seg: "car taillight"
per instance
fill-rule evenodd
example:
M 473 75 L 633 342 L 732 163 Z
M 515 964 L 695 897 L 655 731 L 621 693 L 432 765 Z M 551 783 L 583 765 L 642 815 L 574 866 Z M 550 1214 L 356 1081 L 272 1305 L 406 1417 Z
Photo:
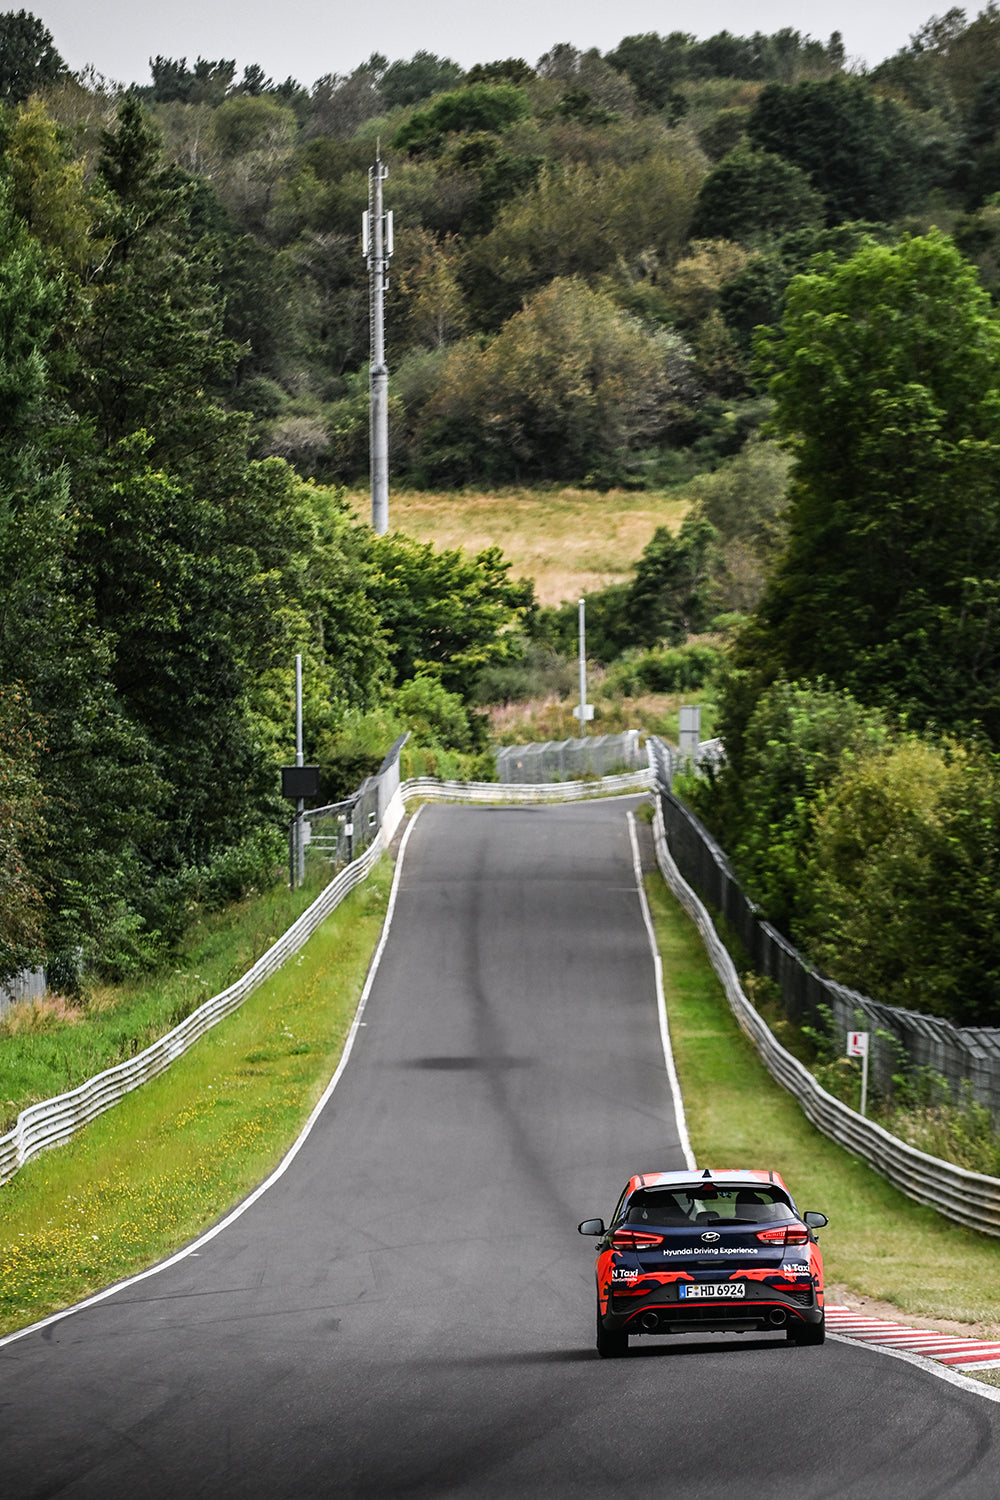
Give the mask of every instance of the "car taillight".
M 759 1241 L 771 1244 L 802 1245 L 807 1243 L 809 1239 L 809 1233 L 805 1226 L 794 1224 L 787 1226 L 783 1226 L 757 1232 L 756 1237 Z
M 638 1250 L 662 1244 L 664 1236 L 656 1234 L 630 1229 L 623 1229 L 615 1232 L 610 1239 L 612 1247 Z

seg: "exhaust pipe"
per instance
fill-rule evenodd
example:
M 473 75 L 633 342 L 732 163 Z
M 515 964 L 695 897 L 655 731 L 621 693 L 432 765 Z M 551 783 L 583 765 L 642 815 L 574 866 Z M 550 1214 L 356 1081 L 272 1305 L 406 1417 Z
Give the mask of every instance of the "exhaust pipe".
M 773 1308 L 769 1314 L 769 1321 L 773 1327 L 781 1327 L 785 1325 L 787 1320 L 786 1312 L 780 1308 Z
M 642 1314 L 640 1321 L 643 1330 L 647 1332 L 653 1332 L 659 1327 L 659 1318 L 658 1314 L 652 1311 L 647 1311 Z

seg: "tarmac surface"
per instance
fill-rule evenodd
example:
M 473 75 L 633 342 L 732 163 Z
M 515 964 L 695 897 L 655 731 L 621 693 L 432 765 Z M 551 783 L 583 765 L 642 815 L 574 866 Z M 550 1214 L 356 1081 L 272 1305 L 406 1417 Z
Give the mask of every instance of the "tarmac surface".
M 996 1499 L 1000 1469 L 1000 1405 L 960 1377 L 936 1378 L 927 1359 L 881 1358 L 852 1338 L 796 1349 L 779 1334 L 636 1339 L 628 1359 L 601 1361 L 594 1350 L 593 1242 L 576 1234 L 579 1220 L 609 1214 L 629 1174 L 685 1166 L 660 1035 L 653 962 L 637 889 L 627 815 L 636 798 L 536 808 L 423 807 L 407 841 L 393 922 L 344 1073 L 288 1168 L 223 1229 L 159 1272 L 0 1347 L 0 1492 L 6 1500 L 231 1497 L 705 1497 L 763 1494 L 770 1500 Z

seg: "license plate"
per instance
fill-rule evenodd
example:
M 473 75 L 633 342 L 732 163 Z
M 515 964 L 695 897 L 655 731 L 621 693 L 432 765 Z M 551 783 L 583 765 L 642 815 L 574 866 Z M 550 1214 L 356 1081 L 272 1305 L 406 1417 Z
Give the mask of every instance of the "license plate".
M 680 1299 L 687 1300 L 703 1298 L 716 1299 L 740 1299 L 745 1297 L 746 1284 L 742 1282 L 729 1282 L 720 1284 L 696 1283 L 681 1283 L 679 1287 Z

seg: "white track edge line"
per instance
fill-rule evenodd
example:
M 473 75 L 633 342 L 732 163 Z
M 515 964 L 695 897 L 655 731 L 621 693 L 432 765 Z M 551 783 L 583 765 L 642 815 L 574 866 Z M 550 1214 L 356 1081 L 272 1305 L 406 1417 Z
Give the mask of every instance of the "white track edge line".
M 961 1374 L 954 1369 L 940 1364 L 926 1356 L 920 1356 L 901 1350 L 853 1339 L 845 1335 L 835 1333 L 828 1329 L 827 1338 L 842 1344 L 849 1345 L 900 1360 L 923 1370 L 932 1376 L 943 1379 L 949 1383 L 993 1402 L 1000 1403 L 1000 1388 Z
M 682 1097 L 671 1045 L 663 982 L 662 962 L 644 887 L 634 812 L 629 811 L 627 817 L 633 860 L 633 866 L 641 910 L 653 960 L 657 1006 L 661 1044 L 673 1103 L 676 1129 L 687 1169 L 694 1170 L 697 1164 L 690 1143 Z
M 30 1334 L 39 1332 L 61 1321 L 170 1268 L 198 1251 L 239 1218 L 271 1187 L 282 1177 L 301 1149 L 342 1077 L 361 1026 L 363 1015 L 387 941 L 396 902 L 407 842 L 422 809 L 423 804 L 414 814 L 406 829 L 401 842 L 382 931 L 336 1070 L 297 1138 L 276 1169 L 231 1212 L 199 1237 L 165 1260 L 146 1270 L 106 1288 L 84 1300 L 17 1331 L 0 1338 L 0 1349 Z

